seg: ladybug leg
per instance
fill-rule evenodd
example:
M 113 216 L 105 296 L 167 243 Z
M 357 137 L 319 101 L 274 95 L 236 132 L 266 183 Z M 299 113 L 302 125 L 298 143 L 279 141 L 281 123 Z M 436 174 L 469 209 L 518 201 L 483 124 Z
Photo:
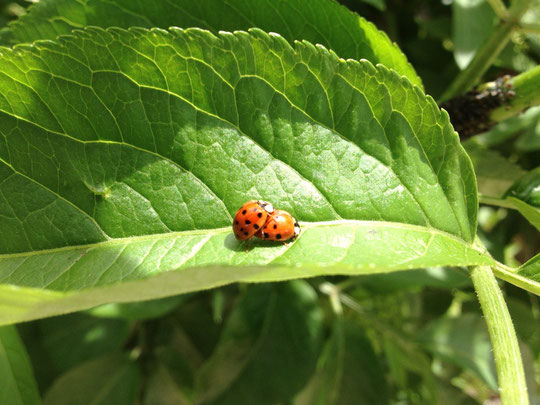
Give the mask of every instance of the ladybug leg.
M 245 250 L 247 254 L 249 251 L 249 247 L 253 238 L 250 238 L 245 241 Z

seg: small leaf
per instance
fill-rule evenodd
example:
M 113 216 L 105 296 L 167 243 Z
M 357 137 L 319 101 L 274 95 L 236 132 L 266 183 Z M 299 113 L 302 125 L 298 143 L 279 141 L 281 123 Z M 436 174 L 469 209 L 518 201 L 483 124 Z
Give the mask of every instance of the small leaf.
M 537 169 L 532 170 L 523 176 L 511 187 L 507 190 L 506 195 L 521 200 L 531 206 L 536 208 L 540 208 L 540 167 L 535 168 Z
M 201 372 L 199 378 L 197 404 L 272 404 L 289 399 L 305 384 L 315 368 L 316 360 L 319 354 L 322 328 L 322 313 L 317 304 L 316 294 L 308 284 L 302 281 L 275 285 L 264 284 L 250 287 L 231 315 L 216 350 Z
M 540 230 L 540 208 L 531 205 L 517 198 L 513 197 L 507 197 L 504 201 L 508 202 L 524 216 L 536 229 Z
M 525 277 L 530 279 L 540 284 L 540 254 L 538 254 L 532 258 L 521 266 L 518 270 L 518 274 Z M 540 288 L 537 290 L 540 291 Z
M 136 395 L 139 389 L 139 371 L 137 365 L 122 354 L 111 354 L 84 363 L 70 370 L 60 377 L 56 381 L 45 395 L 43 405 L 86 405 L 90 404 L 101 405 L 126 404 L 124 405 L 136 404 Z
M 18 335 L 17 330 L 12 326 L 0 327 L 0 403 L 12 405 L 32 405 L 41 403 L 37 386 L 26 350 Z

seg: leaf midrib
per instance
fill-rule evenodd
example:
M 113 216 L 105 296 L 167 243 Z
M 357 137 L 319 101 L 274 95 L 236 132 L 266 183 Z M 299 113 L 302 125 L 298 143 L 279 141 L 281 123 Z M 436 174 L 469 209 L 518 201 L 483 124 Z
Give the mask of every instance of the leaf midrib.
M 76 250 L 92 249 L 107 246 L 171 238 L 183 236 L 205 235 L 213 236 L 233 231 L 231 226 L 218 228 L 190 230 L 165 233 L 161 233 L 112 239 L 95 243 L 67 246 L 57 248 L 15 253 L 4 254 L 0 254 L 0 260 L 21 257 L 31 256 Z M 338 226 L 342 225 L 359 226 L 364 226 L 399 229 L 429 233 L 453 240 L 464 246 L 471 248 L 486 257 L 485 252 L 476 248 L 474 244 L 464 240 L 454 235 L 435 228 L 396 222 L 377 221 L 346 219 L 339 220 L 312 222 L 298 222 L 301 226 L 302 231 L 321 226 Z M 295 241 L 288 244 L 293 245 Z

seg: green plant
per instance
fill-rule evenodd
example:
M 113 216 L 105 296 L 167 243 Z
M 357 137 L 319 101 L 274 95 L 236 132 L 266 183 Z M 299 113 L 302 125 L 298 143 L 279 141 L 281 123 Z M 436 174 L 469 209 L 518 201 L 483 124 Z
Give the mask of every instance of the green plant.
M 540 229 L 538 170 L 532 170 L 536 151 L 516 152 L 521 132 L 495 133 L 510 121 L 530 130 L 539 120 L 518 114 L 538 101 L 539 68 L 527 69 L 512 80 L 514 94 L 485 115 L 488 125 L 502 121 L 494 130 L 461 144 L 448 115 L 424 90 L 422 81 L 397 45 L 365 19 L 332 1 L 211 0 L 74 2 L 67 0 L 42 0 L 0 32 L 0 167 L 0 324 L 7 325 L 0 330 L 0 373 L 0 403 L 39 404 L 40 390 L 45 404 L 111 403 L 260 404 L 436 403 L 482 401 L 499 390 L 503 403 L 529 403 L 538 397 L 533 367 L 539 365 L 540 343 L 528 326 L 538 324 L 540 279 L 538 255 L 521 265 L 508 251 L 513 247 L 536 249 L 534 243 L 509 244 L 510 237 L 538 236 L 527 222 Z M 493 0 L 494 20 L 471 62 L 441 96 L 445 100 L 472 88 L 492 64 L 505 65 L 500 52 L 513 34 L 534 27 L 521 20 L 535 10 L 530 1 L 515 1 L 510 8 Z M 244 201 L 259 197 L 293 213 L 303 227 L 299 239 L 285 245 L 258 241 L 247 252 L 231 233 L 231 218 Z M 479 210 L 479 202 L 519 211 L 527 221 L 512 211 Z M 522 317 L 516 324 L 521 348 L 510 315 Z M 506 281 L 504 295 L 495 277 Z M 489 332 L 497 373 L 490 355 Z M 537 132 L 527 135 L 539 144 Z M 477 293 L 482 315 L 473 298 Z M 523 229 L 509 229 L 517 221 Z

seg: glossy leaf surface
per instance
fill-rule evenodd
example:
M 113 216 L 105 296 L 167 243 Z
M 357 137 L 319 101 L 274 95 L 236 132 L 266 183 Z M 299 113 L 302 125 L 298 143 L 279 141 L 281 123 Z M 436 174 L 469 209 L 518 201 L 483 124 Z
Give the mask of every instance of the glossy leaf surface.
M 0 224 L 0 281 L 5 284 L 52 290 L 66 294 L 7 288 L 0 304 L 4 323 L 75 310 L 113 301 L 133 301 L 210 288 L 236 281 L 275 281 L 326 274 L 360 274 L 444 265 L 453 266 L 494 263 L 472 245 L 476 224 L 477 197 L 473 169 L 444 113 L 417 88 L 384 67 L 375 68 L 368 62 L 345 62 L 325 50 L 304 42 L 293 48 L 280 37 L 259 31 L 215 36 L 203 30 L 88 30 L 62 40 L 2 51 L 0 62 L 6 68 L 0 78 Z M 248 255 L 230 232 L 231 218 L 243 201 L 259 197 L 293 213 L 304 229 L 299 239 L 290 244 L 254 243 Z M 157 288 L 135 282 L 170 270 L 181 270 L 176 283 Z M 72 293 L 82 289 L 87 298 L 78 300 Z

